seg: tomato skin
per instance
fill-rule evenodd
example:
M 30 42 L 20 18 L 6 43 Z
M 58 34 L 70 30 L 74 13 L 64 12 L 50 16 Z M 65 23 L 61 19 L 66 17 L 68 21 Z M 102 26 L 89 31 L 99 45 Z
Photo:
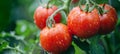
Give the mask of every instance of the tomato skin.
M 80 0 L 72 0 L 72 3 L 75 3 L 79 1 Z
M 67 49 L 71 44 L 72 38 L 69 32 L 68 31 L 68 27 L 66 25 L 59 23 L 54 25 L 56 26 L 51 28 L 45 27 L 40 33 L 40 42 L 42 47 L 47 51 L 53 53 L 59 53 L 63 51 L 67 50 Z
M 73 8 L 70 12 L 68 16 L 68 20 L 67 23 L 68 27 L 71 31 L 71 33 L 81 38 L 88 38 L 96 34 L 98 31 L 100 24 L 100 19 L 96 9 L 89 13 L 90 12 L 87 13 L 83 11 L 78 7 L 74 7 L 76 8 Z
M 111 6 L 107 4 L 105 4 L 105 8 L 103 9 L 108 10 L 108 12 L 102 15 L 99 15 L 100 19 L 100 25 L 99 34 L 107 34 L 113 31 L 117 22 L 117 14 L 114 8 Z M 102 6 L 102 5 L 101 4 L 101 6 Z
M 34 21 L 36 25 L 37 25 L 39 29 L 43 29 L 46 25 L 46 21 L 49 16 L 56 10 L 57 10 L 57 7 L 55 6 L 50 7 L 52 8 L 48 8 L 48 9 L 40 6 L 35 10 L 34 17 Z M 59 13 L 57 13 L 54 17 L 55 22 L 58 23 L 60 22 L 61 18 L 61 14 Z

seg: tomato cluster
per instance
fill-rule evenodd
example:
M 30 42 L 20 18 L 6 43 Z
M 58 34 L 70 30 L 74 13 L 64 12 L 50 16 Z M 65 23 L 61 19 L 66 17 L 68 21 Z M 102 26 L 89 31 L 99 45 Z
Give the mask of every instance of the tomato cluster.
M 87 38 L 95 35 L 96 34 L 107 34 L 113 31 L 113 29 L 114 29 L 117 22 L 117 16 L 116 12 L 114 8 L 107 4 L 106 3 L 104 9 L 109 11 L 107 12 L 106 13 L 102 15 L 98 14 L 98 12 L 95 8 L 93 11 L 89 12 L 87 12 L 87 13 L 83 11 L 78 7 L 73 8 L 70 12 L 68 16 L 68 22 L 67 20 L 68 27 L 71 31 L 71 33 L 81 38 Z
M 67 49 L 71 44 L 72 40 L 72 36 L 70 35 L 74 35 L 80 38 L 88 38 L 93 36 L 97 34 L 107 34 L 113 31 L 117 22 L 117 16 L 116 12 L 114 8 L 107 4 L 105 4 L 104 9 L 104 10 L 108 10 L 107 12 L 101 15 L 102 14 L 99 14 L 97 9 L 94 9 L 90 12 L 86 12 L 82 10 L 81 9 L 81 8 L 77 6 L 78 7 L 75 7 L 69 12 L 67 20 L 67 25 L 65 25 L 61 23 L 60 24 L 61 17 L 61 13 L 57 13 L 54 17 L 54 19 L 56 23 L 57 24 L 51 24 L 54 25 L 52 28 L 46 26 L 46 20 L 50 18 L 48 17 L 52 15 L 51 14 L 57 10 L 57 7 L 55 6 L 50 7 L 52 8 L 44 8 L 40 6 L 37 8 L 34 14 L 34 20 L 39 29 L 41 29 L 40 36 L 40 43 L 43 48 L 44 49 L 49 52 L 52 53 L 58 54 L 66 50 L 67 50 Z M 101 4 L 100 6 L 102 6 Z
M 53 14 L 54 11 L 58 9 L 57 8 L 56 6 L 52 6 L 51 8 L 44 8 L 40 6 L 36 9 L 36 10 L 34 14 L 34 19 L 35 23 L 38 27 L 38 28 L 42 30 L 40 33 L 40 43 L 43 48 L 47 51 L 51 53 L 56 54 L 60 53 L 66 50 L 67 50 L 67 48 L 71 45 L 72 39 L 72 38 L 68 30 L 68 27 L 65 25 L 61 23 L 59 23 L 61 19 L 61 15 L 62 14 L 58 13 L 54 16 L 54 19 L 56 23 L 54 26 L 55 27 L 50 28 L 46 26 L 46 22 L 48 18 L 51 14 Z

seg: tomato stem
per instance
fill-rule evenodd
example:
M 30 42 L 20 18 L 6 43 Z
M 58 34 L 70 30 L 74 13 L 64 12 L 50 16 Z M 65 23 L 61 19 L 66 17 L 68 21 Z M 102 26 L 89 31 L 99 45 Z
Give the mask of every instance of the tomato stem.
M 85 8 L 84 11 L 87 12 L 89 11 L 89 7 L 90 3 L 89 0 L 86 0 Z
M 69 12 L 69 8 L 71 0 L 66 0 L 64 3 L 64 10 L 67 14 L 67 16 Z
M 64 9 L 64 7 L 58 9 L 51 16 L 49 16 L 49 18 L 47 19 L 46 24 L 49 28 L 52 28 L 52 25 L 54 27 L 55 24 L 55 20 L 53 19 L 55 14 L 57 14 L 60 11 Z M 52 24 L 53 24 L 53 25 Z
M 15 47 L 15 48 L 8 46 L 5 48 L 10 49 L 11 49 L 19 52 L 23 54 L 25 53 L 25 52 L 21 50 L 18 48 L 16 48 L 20 46 Z
M 98 11 L 99 14 L 102 15 L 106 13 L 107 11 L 104 10 L 105 3 L 102 7 L 100 6 L 95 2 L 92 0 L 89 1 L 95 6 L 95 7 Z
M 81 10 L 83 10 L 81 5 L 83 4 L 81 4 L 83 0 L 80 0 L 79 2 L 79 6 Z
M 49 8 L 49 4 L 51 0 L 49 0 L 46 7 L 48 9 Z
M 64 3 L 63 7 L 62 7 L 58 9 L 50 16 L 49 17 L 46 22 L 47 27 L 52 28 L 53 25 L 54 27 L 55 23 L 54 16 L 60 11 L 65 10 L 68 14 L 69 10 L 69 4 L 71 0 L 66 0 L 65 2 L 64 0 Z M 49 3 L 49 2 L 48 1 L 48 3 Z

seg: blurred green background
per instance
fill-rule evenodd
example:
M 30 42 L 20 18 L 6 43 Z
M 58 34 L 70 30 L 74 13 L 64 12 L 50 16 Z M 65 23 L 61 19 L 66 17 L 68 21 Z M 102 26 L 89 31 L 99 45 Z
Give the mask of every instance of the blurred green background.
M 40 30 L 38 29 L 34 23 L 33 18 L 34 12 L 36 8 L 40 5 L 44 5 L 48 0 L 41 0 L 42 1 L 40 4 L 40 0 L 4 0 L 0 0 L 0 54 L 38 54 L 42 53 L 40 54 L 46 53 L 39 45 L 39 34 Z M 116 10 L 118 14 L 118 22 L 116 26 L 116 28 L 113 32 L 113 33 L 106 35 L 111 37 L 106 37 L 105 40 L 106 41 L 108 42 L 106 43 L 111 45 L 108 45 L 108 49 L 112 49 L 109 51 L 107 51 L 113 54 L 120 54 L 120 1 L 118 0 L 94 0 L 98 3 L 108 3 L 113 6 Z M 75 50 L 74 48 L 76 54 L 83 53 L 84 53 L 80 48 L 73 43 L 72 43 L 75 48 Z M 60 6 L 61 3 L 58 1 L 60 0 L 55 0 L 58 2 L 60 3 L 55 3 L 57 4 L 56 5 Z M 64 19 L 63 21 L 65 21 Z

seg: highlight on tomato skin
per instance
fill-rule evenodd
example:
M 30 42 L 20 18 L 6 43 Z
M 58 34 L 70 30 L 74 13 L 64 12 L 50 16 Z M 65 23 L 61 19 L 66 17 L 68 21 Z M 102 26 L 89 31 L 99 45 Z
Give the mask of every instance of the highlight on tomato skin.
M 68 49 L 68 48 L 71 44 L 72 40 L 72 38 L 69 32 L 68 31 L 68 27 L 65 25 L 61 23 L 58 23 L 54 25 L 56 26 L 51 28 L 45 27 L 40 33 L 40 43 L 44 50 L 45 50 L 51 53 L 60 53 Z
M 37 26 L 39 29 L 43 29 L 46 25 L 46 21 L 51 14 L 52 16 L 52 13 L 58 9 L 56 6 L 52 6 L 51 8 L 45 8 L 41 6 L 40 6 L 35 10 L 34 15 L 34 21 Z M 55 22 L 58 23 L 61 21 L 61 13 L 57 13 L 54 17 Z
M 71 33 L 81 38 L 88 38 L 93 36 L 96 35 L 99 29 L 100 25 L 100 20 L 97 10 L 95 9 L 89 13 L 90 12 L 87 13 L 83 11 L 78 7 L 74 7 L 70 12 L 68 15 L 68 19 L 67 24 L 68 27 L 71 31 Z
M 104 15 L 99 15 L 100 19 L 100 25 L 99 34 L 108 34 L 114 30 L 117 22 L 117 14 L 115 9 L 111 6 L 107 4 L 105 4 L 104 9 L 107 10 L 107 13 L 103 14 Z M 100 5 L 100 6 L 104 6 L 102 5 L 104 4 Z

